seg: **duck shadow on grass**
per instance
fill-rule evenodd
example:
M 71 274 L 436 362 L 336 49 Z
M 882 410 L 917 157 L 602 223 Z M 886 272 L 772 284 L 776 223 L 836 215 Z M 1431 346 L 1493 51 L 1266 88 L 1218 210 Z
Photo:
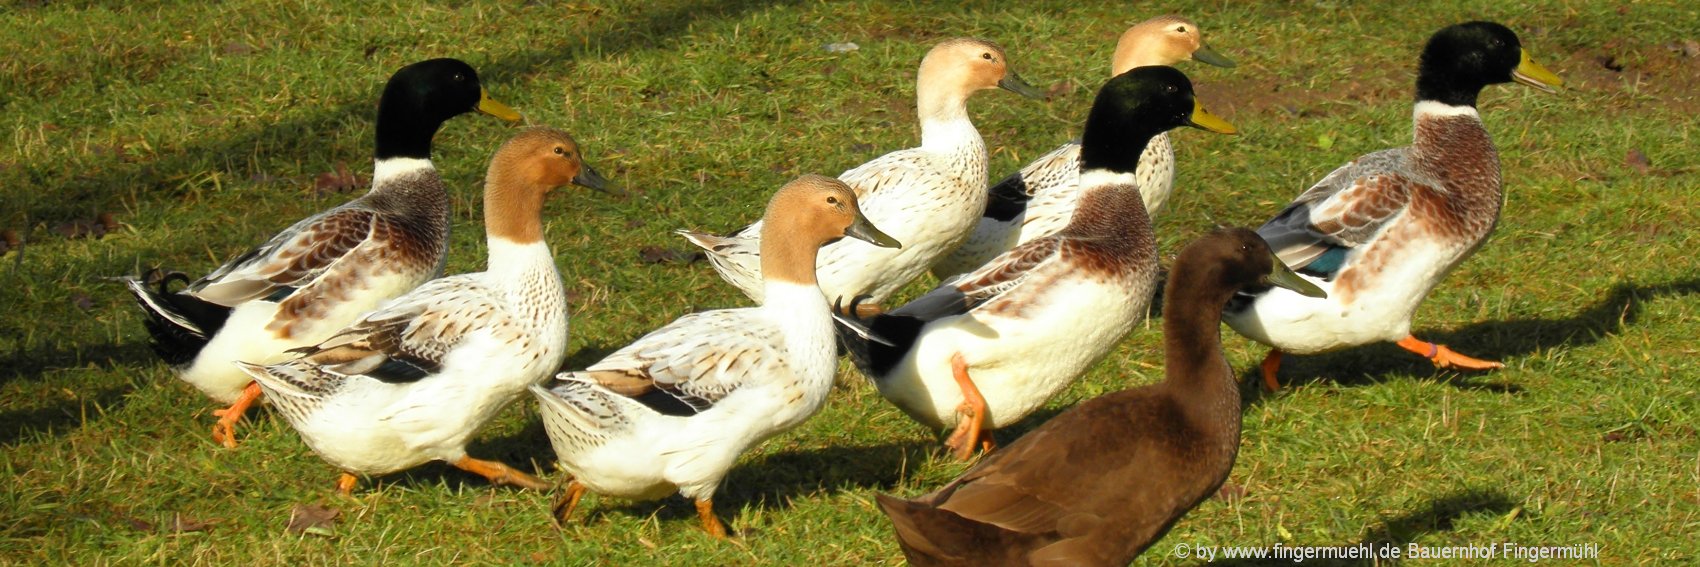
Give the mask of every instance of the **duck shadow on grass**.
M 130 380 L 103 384 L 81 384 L 75 398 L 54 400 L 46 404 L 0 412 L 0 447 L 6 447 L 37 432 L 50 431 L 58 435 L 87 420 L 97 419 L 121 404 L 132 388 Z M 81 345 L 68 349 L 52 349 L 15 353 L 0 360 L 0 392 L 6 391 L 8 385 L 16 381 L 37 379 L 44 373 L 56 369 L 94 366 L 109 370 L 117 368 L 137 368 L 152 362 L 154 356 L 144 344 L 132 342 L 120 344 Z M 90 411 L 97 406 L 105 411 Z
M 1648 302 L 1661 297 L 1700 294 L 1700 279 L 1685 279 L 1661 284 L 1618 283 L 1604 298 L 1586 307 L 1573 316 L 1560 319 L 1533 319 L 1478 322 L 1446 332 L 1415 332 L 1423 340 L 1446 345 L 1467 355 L 1488 360 L 1504 361 L 1551 349 L 1589 345 L 1618 334 L 1638 321 Z M 1284 358 L 1280 375 L 1284 388 L 1324 378 L 1349 387 L 1383 382 L 1395 376 L 1443 372 L 1457 374 L 1461 379 L 1446 380 L 1447 384 L 1460 389 L 1517 394 L 1523 391 L 1519 385 L 1495 381 L 1493 373 L 1453 372 L 1436 369 L 1425 359 L 1389 343 L 1359 347 L 1315 356 L 1290 355 Z M 1261 373 L 1253 366 L 1241 372 L 1246 408 L 1259 402 L 1266 396 L 1261 387 Z
M 1519 505 L 1498 490 L 1466 489 L 1436 499 L 1423 508 L 1385 519 L 1368 529 L 1366 535 L 1358 542 L 1318 545 L 1332 545 L 1340 547 L 1367 546 L 1376 549 L 1399 547 L 1402 558 L 1407 545 L 1428 533 L 1453 530 L 1456 521 L 1466 515 L 1479 514 L 1507 515 Z M 1289 566 L 1295 564 L 1292 558 L 1238 559 L 1219 559 L 1209 564 L 1236 567 L 1271 566 Z M 1318 559 L 1307 559 L 1302 564 L 1338 567 L 1378 564 L 1373 560 L 1359 559 Z M 1246 546 L 1267 546 L 1273 543 L 1246 542 Z M 1154 549 L 1163 549 L 1163 544 L 1159 543 Z M 1382 565 L 1399 561 L 1381 561 Z
M 269 122 L 257 127 L 236 129 L 189 142 L 174 150 L 160 153 L 157 158 L 134 167 L 116 167 L 93 172 L 77 180 L 81 190 L 71 191 L 64 199 L 33 204 L 34 210 L 22 211 L 24 218 L 56 218 L 70 208 L 105 207 L 102 203 L 137 186 L 158 193 L 173 191 L 179 180 L 201 173 L 210 164 L 246 164 L 254 149 L 262 147 L 274 155 L 323 156 L 317 159 L 328 162 L 334 157 L 323 155 L 323 132 L 340 128 L 352 116 L 361 121 L 371 120 L 373 104 L 385 78 L 381 73 L 369 77 L 370 89 L 354 96 L 358 99 L 329 104 L 297 118 Z M 524 81 L 541 72 L 563 68 L 565 63 L 587 55 L 599 57 L 661 45 L 706 20 L 731 18 L 777 6 L 798 4 L 799 0 L 713 0 L 691 4 L 642 8 L 622 24 L 605 31 L 559 36 L 503 58 L 473 62 L 489 89 L 499 96 L 505 84 Z M 54 178 L 50 170 L 59 164 L 19 164 L 29 170 L 26 176 Z M 239 165 L 225 171 L 239 180 L 269 173 Z M 384 74 L 395 69 L 373 70 Z
M 829 447 L 788 451 L 768 455 L 754 462 L 742 462 L 731 470 L 716 493 L 714 504 L 716 512 L 740 536 L 749 534 L 739 528 L 739 513 L 747 508 L 766 510 L 789 509 L 796 498 L 839 493 L 845 491 L 889 491 L 900 483 L 905 470 L 926 461 L 934 444 L 924 440 L 912 439 L 870 445 Z M 691 503 L 677 494 L 659 500 L 637 502 L 611 497 L 588 498 L 570 522 L 594 522 L 595 517 L 606 513 L 696 523 L 697 515 Z

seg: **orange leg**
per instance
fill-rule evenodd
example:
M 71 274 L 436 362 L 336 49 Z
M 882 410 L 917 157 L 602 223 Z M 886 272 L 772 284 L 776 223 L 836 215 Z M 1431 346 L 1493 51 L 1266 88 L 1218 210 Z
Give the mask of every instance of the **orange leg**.
M 214 415 L 220 418 L 214 425 L 212 429 L 212 436 L 214 440 L 227 448 L 235 448 L 237 444 L 234 437 L 234 425 L 241 420 L 248 408 L 263 394 L 257 382 L 250 382 L 235 401 L 229 407 L 214 411 Z
M 989 434 L 982 438 L 985 413 L 987 408 L 984 398 L 968 374 L 965 359 L 958 353 L 952 356 L 951 360 L 953 376 L 961 390 L 964 400 L 957 408 L 957 412 L 962 415 L 958 426 L 946 443 L 958 459 L 964 461 L 969 460 L 977 447 L 988 447 L 992 445 Z
M 534 476 L 512 468 L 500 462 L 475 459 L 468 457 L 463 457 L 451 465 L 463 470 L 482 476 L 494 484 L 518 486 L 522 488 L 543 491 L 549 489 L 548 485 Z
M 1272 348 L 1260 365 L 1263 380 L 1266 391 L 1273 392 L 1280 389 L 1280 385 L 1277 376 L 1283 355 L 1282 351 Z
M 563 527 L 571 516 L 582 497 L 588 490 L 584 485 L 575 479 L 568 482 L 564 494 L 552 506 L 552 518 L 557 528 Z
M 1460 354 L 1443 345 L 1423 341 L 1413 336 L 1409 336 L 1397 342 L 1398 346 L 1431 360 L 1436 367 L 1447 369 L 1478 370 L 1491 370 L 1505 367 L 1502 363 L 1477 359 Z
M 695 501 L 695 505 L 697 510 L 705 531 L 711 536 L 722 540 L 727 539 L 727 530 L 718 518 L 713 511 L 712 498 Z
M 343 496 L 351 496 L 352 490 L 358 485 L 358 477 L 350 473 L 342 472 L 336 483 L 336 488 L 338 493 Z

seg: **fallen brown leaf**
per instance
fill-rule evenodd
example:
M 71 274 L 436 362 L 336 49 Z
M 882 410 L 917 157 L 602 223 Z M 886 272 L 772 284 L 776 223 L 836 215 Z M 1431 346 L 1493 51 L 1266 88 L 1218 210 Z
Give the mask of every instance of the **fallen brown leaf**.
M 1078 90 L 1078 86 L 1070 79 L 1065 79 L 1054 84 L 1046 90 L 1046 100 L 1054 100 L 1060 97 L 1071 95 Z
M 202 521 L 186 518 L 180 514 L 174 514 L 171 523 L 165 529 L 165 531 L 176 533 L 182 533 L 203 532 L 207 531 L 211 526 L 210 522 Z
M 1638 172 L 1642 174 L 1648 174 L 1651 169 L 1650 159 L 1638 148 L 1634 148 L 1627 151 L 1625 158 L 1625 164 Z
M 335 537 L 334 526 L 335 520 L 340 514 L 340 510 L 325 507 L 314 504 L 304 504 L 296 503 L 292 509 L 287 529 L 290 533 L 299 534 L 310 534 L 331 537 Z

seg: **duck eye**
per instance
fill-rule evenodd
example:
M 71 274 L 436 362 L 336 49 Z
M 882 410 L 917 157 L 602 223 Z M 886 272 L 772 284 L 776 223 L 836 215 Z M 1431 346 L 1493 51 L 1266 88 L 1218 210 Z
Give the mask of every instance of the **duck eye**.
M 1173 94 L 1178 92 L 1178 87 L 1174 85 L 1168 85 L 1165 87 L 1166 93 Z
M 828 196 L 826 200 L 828 204 L 834 205 L 838 205 L 839 201 L 836 196 Z
M 1179 26 L 1181 27 L 1177 27 L 1175 31 L 1179 33 L 1186 33 L 1186 30 L 1187 31 L 1185 26 Z
M 553 152 L 557 155 L 566 155 L 566 152 L 564 148 L 560 146 L 553 147 Z
M 989 61 L 989 60 L 993 60 L 993 55 L 988 52 L 982 54 L 982 58 Z
M 456 82 L 465 82 L 465 74 L 456 72 L 452 78 Z

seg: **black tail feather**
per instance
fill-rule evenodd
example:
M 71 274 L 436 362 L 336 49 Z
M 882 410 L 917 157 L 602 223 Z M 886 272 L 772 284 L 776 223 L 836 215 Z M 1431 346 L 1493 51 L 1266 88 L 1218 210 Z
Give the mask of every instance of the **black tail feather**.
M 168 284 L 175 279 L 187 284 L 189 280 L 183 273 L 174 272 L 155 277 L 158 271 L 151 271 L 141 277 L 126 280 L 126 287 L 136 298 L 146 315 L 144 324 L 152 339 L 150 345 L 161 359 L 172 366 L 182 366 L 191 363 L 212 337 L 220 330 L 230 314 L 231 308 L 202 300 L 189 295 L 168 290 Z
M 842 349 L 859 369 L 871 379 L 877 380 L 888 373 L 896 364 L 902 360 L 913 346 L 926 321 L 910 316 L 885 313 L 861 321 L 863 329 L 849 329 L 849 324 L 840 319 L 835 320 L 838 339 Z M 855 303 L 847 311 L 854 314 Z M 873 339 L 870 335 L 884 341 Z

